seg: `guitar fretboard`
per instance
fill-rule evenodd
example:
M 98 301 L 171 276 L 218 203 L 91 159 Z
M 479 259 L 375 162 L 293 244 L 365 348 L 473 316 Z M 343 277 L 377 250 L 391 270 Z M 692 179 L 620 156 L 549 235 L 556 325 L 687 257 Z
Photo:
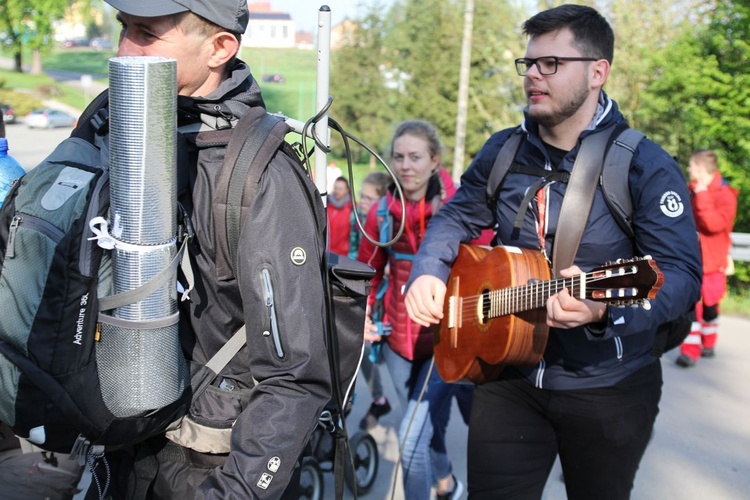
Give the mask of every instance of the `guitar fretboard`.
M 486 297 L 482 296 L 483 309 L 489 309 L 484 311 L 484 317 L 492 318 L 545 307 L 548 298 L 567 288 L 572 295 L 581 299 L 586 298 L 587 274 L 583 273 L 571 278 L 563 278 L 547 281 L 541 281 L 521 286 L 511 287 L 487 292 Z

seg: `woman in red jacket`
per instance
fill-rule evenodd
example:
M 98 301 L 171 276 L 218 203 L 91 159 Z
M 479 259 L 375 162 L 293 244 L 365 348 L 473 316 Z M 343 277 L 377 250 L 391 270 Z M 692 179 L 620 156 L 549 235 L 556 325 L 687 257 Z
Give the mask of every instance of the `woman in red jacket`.
M 717 336 L 719 309 L 719 304 L 726 291 L 726 272 L 731 246 L 731 233 L 736 215 L 738 191 L 730 186 L 719 173 L 716 152 L 709 150 L 698 150 L 691 155 L 688 170 L 690 178 L 691 203 L 699 235 L 703 267 L 703 279 L 701 291 L 701 299 L 696 306 L 696 320 L 693 324 L 690 333 L 681 346 L 681 352 L 676 361 L 679 366 L 688 367 L 694 366 L 699 357 L 713 357 Z
M 393 166 L 405 198 L 405 212 L 394 185 L 390 190 L 368 214 L 365 226 L 367 234 L 382 242 L 392 239 L 403 223 L 403 232 L 395 243 L 387 248 L 378 247 L 363 237 L 357 258 L 377 269 L 369 304 L 373 302 L 385 269 L 389 265 L 389 282 L 385 300 L 385 319 L 390 325 L 391 333 L 384 337 L 382 352 L 402 406 L 405 410 L 399 433 L 399 440 L 403 445 L 402 466 L 405 497 L 414 500 L 429 499 L 431 486 L 435 485 L 439 498 L 459 498 L 464 486 L 454 477 L 445 446 L 444 434 L 447 426 L 452 397 L 456 396 L 464 419 L 468 421 L 472 390 L 472 386 L 444 383 L 431 365 L 434 327 L 426 328 L 412 322 L 405 311 L 403 288 L 408 279 L 412 264 L 431 217 L 456 191 L 449 174 L 440 167 L 441 145 L 434 127 L 424 121 L 412 120 L 401 123 L 397 128 L 391 144 Z M 368 316 L 365 338 L 370 341 L 381 341 Z M 424 394 L 419 398 L 426 379 L 428 380 Z
M 340 255 L 347 256 L 349 252 L 350 222 L 352 211 L 350 187 L 346 178 L 339 177 L 334 180 L 332 192 L 327 198 L 328 245 L 329 250 Z

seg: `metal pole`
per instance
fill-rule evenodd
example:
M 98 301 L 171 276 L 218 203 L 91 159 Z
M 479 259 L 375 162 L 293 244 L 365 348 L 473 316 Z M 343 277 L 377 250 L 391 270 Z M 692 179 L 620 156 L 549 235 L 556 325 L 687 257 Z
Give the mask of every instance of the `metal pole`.
M 453 170 L 452 175 L 454 183 L 458 183 L 463 172 L 465 149 L 465 142 L 467 121 L 469 84 L 471 52 L 473 24 L 474 0 L 466 0 L 464 19 L 463 36 L 461 53 L 459 87 L 457 109 L 456 129 Z
M 318 37 L 317 86 L 316 90 L 317 96 L 317 111 L 321 110 L 327 105 L 329 97 L 330 53 L 331 23 L 331 9 L 326 5 L 322 5 L 319 10 L 318 21 Z M 326 172 L 327 164 L 327 154 L 321 147 L 316 147 L 314 156 L 315 160 L 315 183 L 322 196 L 324 205 L 326 204 L 327 184 Z M 315 126 L 317 140 L 330 147 L 330 132 L 328 126 L 328 116 L 326 112 Z

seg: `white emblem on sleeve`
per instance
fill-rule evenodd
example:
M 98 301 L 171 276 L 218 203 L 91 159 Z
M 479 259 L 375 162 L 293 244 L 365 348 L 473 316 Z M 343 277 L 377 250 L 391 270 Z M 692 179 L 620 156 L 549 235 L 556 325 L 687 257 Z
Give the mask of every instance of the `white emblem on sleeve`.
M 667 191 L 661 196 L 660 203 L 660 209 L 667 217 L 676 218 L 683 214 L 684 210 L 684 205 L 679 195 L 673 191 Z
M 267 466 L 268 470 L 274 473 L 276 473 L 278 470 L 280 466 L 281 462 L 280 458 L 276 456 L 274 456 L 268 461 Z
M 264 472 L 257 483 L 257 486 L 262 489 L 265 490 L 269 487 L 272 480 L 273 480 L 273 476 L 270 474 Z
M 298 266 L 303 265 L 306 261 L 306 253 L 304 249 L 300 247 L 295 247 L 291 252 L 291 259 L 293 263 Z

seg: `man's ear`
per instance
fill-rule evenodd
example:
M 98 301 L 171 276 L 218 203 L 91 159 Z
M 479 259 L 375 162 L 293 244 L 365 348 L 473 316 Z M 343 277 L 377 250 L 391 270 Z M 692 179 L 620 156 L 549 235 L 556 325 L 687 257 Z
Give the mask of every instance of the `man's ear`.
M 590 67 L 591 71 L 591 84 L 592 88 L 597 89 L 602 88 L 606 81 L 610 70 L 610 63 L 605 59 L 601 59 L 592 63 Z
M 213 50 L 208 63 L 212 69 L 218 68 L 224 65 L 238 53 L 239 49 L 239 43 L 235 36 L 227 32 L 220 32 L 212 36 Z

